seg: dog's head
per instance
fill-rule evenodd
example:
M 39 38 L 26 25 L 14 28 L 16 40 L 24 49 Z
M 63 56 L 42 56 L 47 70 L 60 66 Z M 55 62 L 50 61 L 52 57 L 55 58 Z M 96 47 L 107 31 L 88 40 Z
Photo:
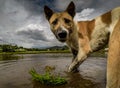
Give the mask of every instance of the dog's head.
M 75 15 L 75 6 L 73 2 L 71 2 L 68 6 L 66 10 L 62 12 L 53 12 L 49 7 L 45 6 L 44 5 L 44 9 L 45 15 L 50 24 L 50 27 L 52 31 L 56 37 L 59 41 L 64 42 L 68 39 L 70 35 L 73 31 L 74 24 L 73 19 Z

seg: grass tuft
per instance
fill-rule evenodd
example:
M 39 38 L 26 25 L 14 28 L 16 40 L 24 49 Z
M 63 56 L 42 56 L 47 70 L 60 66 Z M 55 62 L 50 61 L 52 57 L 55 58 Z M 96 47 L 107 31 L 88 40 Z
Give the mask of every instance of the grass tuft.
M 32 71 L 31 69 L 29 73 L 32 75 L 32 79 L 41 83 L 42 84 L 55 86 L 60 85 L 66 84 L 67 82 L 67 80 L 66 79 L 59 76 L 52 75 L 49 71 L 46 71 L 45 74 L 38 74 L 35 69 L 32 69 Z

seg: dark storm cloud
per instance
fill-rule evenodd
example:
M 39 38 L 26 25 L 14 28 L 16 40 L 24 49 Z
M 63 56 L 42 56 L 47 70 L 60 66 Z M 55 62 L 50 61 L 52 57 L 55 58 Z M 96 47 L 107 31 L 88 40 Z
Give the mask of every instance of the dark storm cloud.
M 45 9 L 43 9 L 45 4 L 46 5 L 47 5 L 51 7 L 54 7 L 54 1 L 56 0 L 14 0 L 17 2 L 23 6 L 24 6 L 26 10 L 30 12 L 31 14 L 38 15 L 43 14 L 43 10 Z
M 23 37 L 28 37 L 29 39 L 38 40 L 44 41 L 48 41 L 47 37 L 44 35 L 46 35 L 44 29 L 42 31 L 38 25 L 34 25 L 32 24 L 30 25 L 26 26 L 28 27 L 24 27 L 21 29 L 16 31 L 18 35 L 25 36 Z
M 53 11 L 61 11 L 65 10 L 68 5 L 71 1 L 72 0 L 14 0 L 17 2 L 21 5 L 28 11 L 30 16 L 32 15 L 36 15 L 38 16 L 43 15 L 44 17 L 44 11 L 43 13 L 44 7 L 45 5 L 49 6 Z M 90 8 L 94 8 L 95 10 L 95 12 L 90 15 L 94 15 L 92 16 L 90 16 L 94 18 L 94 16 L 97 16 L 114 8 L 118 6 L 120 6 L 120 1 L 118 0 L 104 0 L 106 1 L 102 0 L 73 0 L 74 4 L 75 2 L 76 10 L 77 12 L 81 12 L 83 9 Z
M 47 22 L 44 16 L 43 8 L 45 4 L 46 5 L 53 9 L 55 11 L 61 11 L 65 10 L 68 5 L 71 1 L 72 0 L 0 0 L 0 41 L 1 39 L 0 44 L 2 43 L 6 43 L 4 41 L 11 43 L 15 43 L 26 47 L 36 47 L 40 46 L 40 47 L 49 45 L 50 46 L 56 45 L 60 45 L 62 44 L 56 41 L 58 40 L 55 40 L 53 36 L 54 36 L 51 32 Z M 76 11 L 79 12 L 77 19 L 80 18 L 81 21 L 81 17 L 82 18 L 86 20 L 89 18 L 93 18 L 115 7 L 120 6 L 120 1 L 118 0 L 73 0 L 73 3 L 74 1 L 76 7 Z M 34 28 L 31 26 L 31 28 L 25 28 L 29 25 L 32 25 L 30 24 L 36 25 L 40 25 Z M 22 28 L 24 28 L 24 30 L 18 30 Z M 86 9 L 85 11 L 81 9 Z M 85 18 L 82 17 L 85 16 Z M 53 40 L 53 41 L 50 40 L 54 39 Z M 45 27 L 47 28 L 44 28 Z

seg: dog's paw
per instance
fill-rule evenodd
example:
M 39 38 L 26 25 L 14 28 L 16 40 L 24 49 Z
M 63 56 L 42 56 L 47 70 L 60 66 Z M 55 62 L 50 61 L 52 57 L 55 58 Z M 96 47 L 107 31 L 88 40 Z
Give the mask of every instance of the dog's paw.
M 74 73 L 79 72 L 78 68 L 74 67 L 74 68 L 70 66 L 68 69 L 68 72 Z

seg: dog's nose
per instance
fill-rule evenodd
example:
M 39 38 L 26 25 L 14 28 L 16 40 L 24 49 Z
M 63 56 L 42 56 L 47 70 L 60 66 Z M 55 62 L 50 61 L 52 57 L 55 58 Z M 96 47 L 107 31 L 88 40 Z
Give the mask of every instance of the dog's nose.
M 67 32 L 66 31 L 62 31 L 58 33 L 59 38 L 66 38 L 67 34 Z

